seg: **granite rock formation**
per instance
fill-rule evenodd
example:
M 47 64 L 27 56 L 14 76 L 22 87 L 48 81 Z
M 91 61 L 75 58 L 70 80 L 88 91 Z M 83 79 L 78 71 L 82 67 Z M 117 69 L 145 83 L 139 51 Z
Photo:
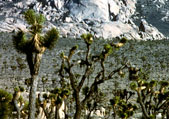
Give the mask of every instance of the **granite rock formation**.
M 82 33 L 86 33 L 88 32 L 92 33 L 95 37 L 99 37 L 107 39 L 107 38 L 120 37 L 124 36 L 130 39 L 141 39 L 145 40 L 150 39 L 162 39 L 166 37 L 155 27 L 150 24 L 143 18 L 136 17 L 138 12 L 136 10 L 137 4 L 148 4 L 143 2 L 140 3 L 140 0 L 83 0 L 26 0 L 0 0 L 0 11 L 1 9 L 0 18 L 0 31 L 7 32 L 17 31 L 18 27 L 26 31 L 27 25 L 24 21 L 22 13 L 28 9 L 33 9 L 37 12 L 44 14 L 47 20 L 45 29 L 50 29 L 48 28 L 54 27 L 58 28 L 60 32 L 62 37 L 79 37 Z M 135 24 L 135 19 L 139 19 L 137 18 L 142 19 L 138 25 Z M 140 30 L 140 26 L 144 24 L 145 30 Z

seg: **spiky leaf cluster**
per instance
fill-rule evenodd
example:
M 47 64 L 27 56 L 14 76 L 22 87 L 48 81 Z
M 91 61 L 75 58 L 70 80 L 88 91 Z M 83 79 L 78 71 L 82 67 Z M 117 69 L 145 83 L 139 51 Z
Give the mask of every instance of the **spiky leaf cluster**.
M 28 24 L 31 25 L 35 23 L 36 19 L 36 15 L 34 11 L 33 10 L 29 10 L 24 13 L 24 17 Z
M 124 119 L 128 118 L 134 114 L 134 110 L 135 112 L 137 110 L 137 106 L 134 104 L 126 102 L 126 101 L 119 96 L 116 96 L 112 99 L 110 99 L 110 103 L 113 107 L 114 110 L 112 111 L 117 112 L 117 114 L 120 118 Z
M 50 29 L 52 30 L 47 31 L 47 32 L 43 37 L 41 34 L 43 26 L 43 24 L 45 20 L 44 16 L 41 14 L 36 14 L 33 10 L 29 10 L 24 13 L 24 17 L 27 22 L 30 26 L 29 28 L 29 32 L 30 34 L 25 35 L 24 31 L 20 30 L 18 31 L 16 35 L 13 36 L 13 43 L 16 49 L 21 52 L 24 53 L 34 53 L 32 52 L 38 53 L 42 53 L 44 52 L 46 48 L 51 49 L 53 48 L 55 44 L 59 37 L 59 32 L 54 28 Z
M 52 49 L 55 45 L 59 37 L 59 32 L 54 28 L 52 28 L 52 29 L 48 31 L 44 37 L 43 42 L 44 47 L 49 48 L 47 49 Z
M 8 119 L 8 117 L 11 112 L 10 107 L 11 105 L 10 104 L 12 100 L 12 94 L 9 93 L 4 90 L 0 89 L 0 119 Z
M 20 87 L 15 87 L 14 90 L 16 92 L 24 92 L 24 87 L 18 86 Z
M 82 40 L 83 38 L 84 40 L 87 45 L 91 45 L 93 41 L 93 35 L 89 33 L 87 34 L 82 34 L 81 36 Z
M 47 96 L 46 99 L 51 99 L 52 100 L 54 105 L 56 105 L 61 104 L 64 98 L 70 95 L 70 91 L 67 89 L 56 88 L 50 91 L 51 93 L 48 98 Z
M 41 14 L 36 14 L 33 10 L 29 10 L 24 13 L 24 17 L 27 22 L 30 26 L 30 31 L 32 34 L 39 33 L 41 32 L 43 27 L 42 26 L 45 21 L 45 17 Z
M 129 40 L 128 39 L 124 37 L 120 39 L 120 43 L 125 43 Z
M 111 105 L 115 106 L 116 105 L 119 103 L 120 99 L 120 97 L 119 96 L 115 96 L 112 100 L 111 98 L 110 101 Z
M 78 48 L 78 45 L 73 46 L 71 49 L 70 49 L 68 58 L 70 59 Z
M 135 104 L 129 103 L 127 104 L 126 102 L 122 101 L 121 102 L 120 107 L 118 113 L 119 117 L 123 118 L 121 119 L 126 119 L 130 117 L 135 113 L 133 112 L 137 110 L 137 106 Z
M 111 54 L 113 50 L 111 45 L 110 44 L 106 44 L 104 45 L 105 53 Z
M 82 94 L 85 95 L 87 95 L 89 91 L 89 87 L 87 86 L 85 86 L 82 90 Z
M 130 81 L 134 80 L 138 80 L 139 77 L 137 76 L 140 74 L 138 74 L 140 70 L 141 69 L 139 69 L 135 67 L 130 67 L 129 70 L 129 80 L 132 80 Z
M 16 35 L 13 35 L 13 40 L 12 38 L 14 46 L 18 52 L 24 53 L 28 51 L 29 51 L 29 43 L 30 43 L 27 39 L 25 33 L 23 31 L 19 31 Z
M 128 40 L 127 38 L 123 37 L 123 39 L 122 37 L 118 43 L 111 43 L 111 44 L 115 49 L 119 49 L 121 47 L 125 45 L 123 44 L 126 44 Z

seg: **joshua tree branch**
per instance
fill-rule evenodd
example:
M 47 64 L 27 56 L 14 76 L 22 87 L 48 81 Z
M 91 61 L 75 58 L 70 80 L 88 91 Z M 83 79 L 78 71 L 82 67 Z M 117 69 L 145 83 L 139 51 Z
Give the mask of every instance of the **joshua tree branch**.
M 167 100 L 163 102 L 157 109 L 158 110 L 162 109 L 167 103 Z
M 36 76 L 38 74 L 41 60 L 42 56 L 42 53 L 37 53 L 39 54 L 35 54 L 34 66 L 34 70 L 33 72 Z
M 86 103 L 91 97 L 94 92 L 94 88 L 100 84 L 105 82 L 104 81 L 110 80 L 114 74 L 127 67 L 127 65 L 123 66 L 121 66 L 121 67 L 113 71 L 106 77 L 99 80 L 100 77 L 102 76 L 103 78 L 102 74 L 103 76 L 103 71 L 100 71 L 95 78 L 95 80 L 93 84 L 92 84 L 89 92 L 83 100 L 82 103 L 82 105 L 86 104 Z
M 99 72 L 95 78 L 95 80 L 93 84 L 91 86 L 89 92 L 85 97 L 82 102 L 82 106 L 83 104 L 84 106 L 91 97 L 94 92 L 94 90 L 95 86 L 99 85 L 96 83 L 97 79 L 98 81 L 101 76 L 102 72 Z
M 88 62 L 84 65 L 86 65 L 86 69 L 84 75 L 83 73 L 82 79 L 81 79 L 79 84 L 78 87 L 79 91 L 80 91 L 86 79 L 86 76 L 87 78 L 90 74 L 90 70 L 92 66 L 88 66 L 90 65 L 89 62 L 90 46 L 90 45 L 87 44 L 87 49 L 86 58 L 85 62 Z
M 26 52 L 26 57 L 28 64 L 31 76 L 32 75 L 33 75 L 34 64 L 33 63 L 33 54 L 28 52 L 27 54 Z
M 47 119 L 48 119 L 49 115 L 49 114 L 45 106 L 42 106 L 42 108 L 44 112 Z
M 139 102 L 143 112 L 144 116 L 148 119 L 149 117 L 148 113 L 147 112 L 144 104 L 142 99 L 141 94 L 139 90 L 137 90 L 138 98 L 139 98 Z
M 105 71 L 104 60 L 101 60 L 102 73 L 102 79 L 105 79 Z
M 83 76 L 82 77 L 82 78 L 78 86 L 78 90 L 80 91 L 86 79 L 89 75 L 90 73 L 90 71 L 91 67 L 90 69 L 88 65 Z

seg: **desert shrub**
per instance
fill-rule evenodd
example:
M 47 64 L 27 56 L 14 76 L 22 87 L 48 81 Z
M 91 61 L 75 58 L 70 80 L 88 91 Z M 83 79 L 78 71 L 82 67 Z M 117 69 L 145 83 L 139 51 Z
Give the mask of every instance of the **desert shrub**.
M 11 107 L 12 98 L 12 94 L 11 94 L 4 90 L 0 89 L 0 118 L 3 119 L 8 119 L 9 115 L 11 115 L 12 112 Z

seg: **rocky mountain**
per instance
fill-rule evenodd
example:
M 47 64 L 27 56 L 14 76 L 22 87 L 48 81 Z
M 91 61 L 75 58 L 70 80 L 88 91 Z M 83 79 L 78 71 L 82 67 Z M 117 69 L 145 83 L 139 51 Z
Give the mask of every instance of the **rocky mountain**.
M 147 22 L 152 24 L 154 26 L 158 28 L 158 30 L 167 36 L 169 36 L 169 10 L 168 12 L 169 6 L 169 0 L 138 0 L 138 3 L 136 5 L 137 9 L 137 13 L 136 14 L 140 16 L 138 17 L 140 20 L 140 17 L 145 18 Z
M 86 33 L 90 32 L 96 37 L 111 38 L 116 37 L 120 37 L 124 36 L 130 39 L 145 39 L 143 40 L 152 39 L 162 39 L 166 37 L 160 32 L 166 33 L 160 29 L 160 31 L 157 29 L 160 24 L 155 24 L 155 20 L 160 19 L 156 17 L 157 13 L 156 11 L 160 11 L 160 14 L 166 13 L 160 20 L 167 22 L 169 15 L 165 11 L 169 5 L 167 4 L 168 0 L 0 0 L 0 32 L 9 32 L 14 31 L 18 29 L 18 27 L 26 31 L 27 24 L 23 21 L 23 12 L 29 9 L 33 9 L 37 12 L 44 14 L 47 20 L 45 29 L 50 29 L 48 28 L 54 27 L 58 28 L 60 32 L 62 37 L 79 37 L 82 33 Z

